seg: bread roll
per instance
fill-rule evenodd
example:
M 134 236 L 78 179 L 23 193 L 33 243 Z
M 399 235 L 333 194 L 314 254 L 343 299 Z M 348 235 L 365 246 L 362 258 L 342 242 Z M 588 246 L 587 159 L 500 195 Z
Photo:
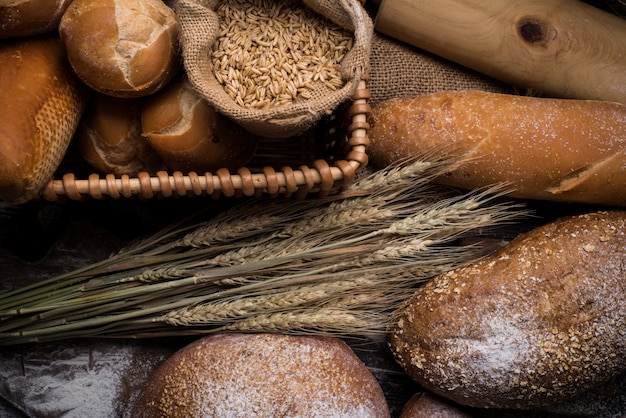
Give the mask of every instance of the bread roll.
M 69 66 L 63 44 L 55 34 L 4 42 L 0 46 L 0 61 L 2 65 L 2 75 L 0 79 L 0 160 L 0 200 L 16 203 L 23 203 L 35 197 L 51 178 L 64 156 L 84 110 L 91 91 L 77 79 Z
M 374 376 L 347 345 L 339 339 L 271 334 L 223 334 L 203 338 L 185 347 L 166 360 L 151 376 L 136 401 L 132 415 L 137 418 L 172 417 L 329 417 L 381 418 L 390 416 L 387 404 L 381 388 Z
M 448 400 L 427 392 L 423 392 L 413 395 L 405 405 L 401 412 L 400 418 L 470 418 L 473 416 L 464 411 L 458 406 Z
M 179 68 L 177 41 L 179 28 L 175 13 L 160 0 L 74 0 L 61 19 L 59 31 L 67 49 L 69 59 L 74 69 L 81 79 L 95 90 L 108 95 L 127 98 L 144 96 L 155 92 L 161 88 L 175 75 Z
M 24 37 L 56 31 L 62 16 L 72 0 L 22 0 L 20 1 L 5 1 L 0 4 L 0 39 L 4 39 Z
M 561 218 L 517 237 L 501 250 L 470 265 L 436 277 L 424 285 L 395 312 L 389 335 L 390 347 L 403 369 L 426 389 L 461 404 L 486 408 L 512 408 L 523 409 L 548 407 L 566 401 L 626 372 L 626 211 L 597 212 Z
M 145 137 L 171 170 L 186 172 L 194 171 L 200 173 L 215 171 L 220 168 L 235 170 L 248 162 L 256 149 L 258 137 L 245 130 L 234 122 L 214 110 L 193 88 L 186 77 L 180 77 L 161 91 L 147 98 L 142 113 L 142 127 Z
M 81 155 L 92 167 L 104 174 L 112 173 L 118 176 L 124 174 L 135 177 L 140 170 L 152 173 L 165 168 L 164 164 L 142 135 L 141 124 L 141 99 L 127 99 L 114 97 L 96 93 L 88 105 L 84 115 L 78 127 L 74 140 Z
M 436 180 L 441 183 L 467 189 L 474 189 L 498 183 L 509 183 L 514 190 L 510 196 L 522 198 L 575 202 L 626 207 L 626 105 L 608 102 L 527 97 L 476 91 L 456 92 L 442 92 L 420 97 L 391 99 L 382 103 L 374 109 L 371 115 L 370 146 L 367 151 L 375 165 L 384 166 L 394 161 L 419 154 L 430 155 L 435 158 L 453 155 L 458 163 L 451 166 L 446 174 Z

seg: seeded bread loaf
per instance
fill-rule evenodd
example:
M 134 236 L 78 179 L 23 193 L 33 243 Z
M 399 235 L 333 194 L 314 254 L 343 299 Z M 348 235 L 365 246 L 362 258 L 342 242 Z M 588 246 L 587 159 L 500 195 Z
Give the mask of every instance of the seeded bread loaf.
M 421 392 L 412 396 L 404 406 L 401 412 L 400 418 L 470 418 L 473 416 L 464 411 L 457 405 L 445 399 L 428 392 Z
M 598 101 L 553 99 L 474 91 L 444 92 L 408 98 L 391 99 L 378 105 L 371 114 L 370 146 L 367 153 L 376 165 L 384 166 L 397 160 L 421 154 L 436 158 L 453 156 L 456 162 L 437 182 L 467 189 L 475 189 L 499 183 L 507 183 L 514 190 L 510 196 L 523 198 L 575 202 L 626 207 L 626 104 Z
M 296 417 L 327 417 L 382 418 L 391 416 L 380 385 L 364 364 L 344 342 L 335 338 L 296 336 L 273 334 L 222 334 L 203 338 L 185 347 L 166 360 L 152 375 L 141 392 L 133 410 L 132 417 Z
M 626 372 L 626 210 L 591 213 L 561 218 L 518 237 L 494 255 L 437 277 L 423 286 L 396 312 L 389 334 L 390 346 L 398 361 L 410 376 L 430 391 L 465 405 L 489 408 L 514 408 L 523 409 L 549 407 L 564 402 Z

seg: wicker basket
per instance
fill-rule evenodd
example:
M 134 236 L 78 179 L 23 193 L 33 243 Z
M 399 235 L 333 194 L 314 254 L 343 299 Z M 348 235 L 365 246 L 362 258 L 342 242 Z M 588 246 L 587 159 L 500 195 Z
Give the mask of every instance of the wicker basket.
M 314 128 L 299 137 L 279 140 L 269 139 L 261 141 L 258 151 L 248 165 L 239 169 L 234 173 L 225 168 L 203 174 L 161 171 L 152 176 L 146 172 L 139 173 L 136 177 L 94 174 L 65 160 L 54 177 L 40 193 L 41 198 L 50 201 L 65 199 L 75 200 L 113 198 L 141 198 L 145 199 L 208 195 L 214 198 L 268 195 L 272 197 L 280 196 L 302 198 L 312 194 L 323 196 L 345 189 L 352 181 L 357 171 L 368 163 L 366 149 L 369 143 L 367 118 L 371 108 L 368 102 L 370 96 L 366 78 L 360 81 L 351 101 L 337 109 Z

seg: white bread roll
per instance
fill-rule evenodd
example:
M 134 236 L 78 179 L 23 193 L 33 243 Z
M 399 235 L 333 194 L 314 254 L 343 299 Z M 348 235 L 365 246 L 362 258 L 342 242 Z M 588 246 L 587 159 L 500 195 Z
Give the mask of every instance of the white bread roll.
M 143 134 L 152 147 L 161 157 L 171 170 L 185 172 L 193 171 L 198 173 L 213 172 L 223 167 L 233 171 L 245 165 L 250 160 L 256 149 L 259 138 L 218 112 L 196 92 L 186 77 L 182 76 L 173 81 L 161 91 L 145 99 L 141 119 Z
M 447 174 L 438 178 L 437 182 L 467 189 L 475 189 L 499 183 L 508 183 L 513 190 L 511 196 L 523 198 L 575 202 L 605 205 L 626 206 L 626 104 L 598 101 L 538 98 L 476 91 L 442 92 L 424 96 L 393 99 L 380 103 L 371 113 L 370 146 L 367 151 L 375 165 L 384 166 L 398 160 L 417 155 L 429 155 L 435 158 L 455 156 L 458 163 L 451 166 Z
M 91 91 L 78 80 L 69 65 L 63 44 L 55 34 L 3 42 L 0 46 L 0 61 L 2 65 L 2 74 L 0 78 L 0 169 L 0 200 L 16 203 L 23 203 L 35 197 L 51 178 L 64 156 L 87 103 Z
M 180 67 L 178 56 L 177 43 L 179 28 L 175 13 L 160 0 L 74 0 L 63 16 L 59 25 L 59 31 L 66 46 L 70 63 L 81 79 L 96 91 L 118 97 L 139 97 L 153 93 L 161 88 L 176 74 Z
M 390 416 L 385 397 L 376 379 L 349 347 L 339 339 L 323 337 L 293 336 L 274 334 L 221 334 L 203 338 L 185 347 L 166 360 L 151 376 L 137 399 L 132 415 L 136 418 L 175 417 L 229 417 L 233 418 L 276 417 L 303 417 L 383 418 Z
M 112 173 L 118 176 L 124 174 L 135 177 L 139 171 L 145 171 L 153 174 L 159 170 L 165 169 L 164 164 L 142 135 L 141 122 L 141 110 L 142 102 L 141 98 L 119 98 L 97 93 L 92 98 L 78 127 L 74 140 L 81 155 L 92 167 L 104 174 Z
M 0 39 L 6 39 L 24 37 L 57 31 L 59 23 L 63 14 L 73 0 L 23 0 L 19 1 L 6 1 L 0 2 Z
M 469 265 L 436 277 L 424 285 L 395 312 L 389 335 L 390 347 L 404 370 L 427 390 L 461 404 L 484 408 L 511 408 L 520 409 L 547 408 L 577 398 L 593 388 L 611 381 L 626 371 L 626 210 L 596 212 L 562 218 L 519 236 L 498 252 Z

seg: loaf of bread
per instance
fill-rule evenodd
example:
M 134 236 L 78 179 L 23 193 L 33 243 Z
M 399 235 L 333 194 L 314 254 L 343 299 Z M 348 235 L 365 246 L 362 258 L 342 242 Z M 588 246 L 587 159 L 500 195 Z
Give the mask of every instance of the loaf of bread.
M 171 170 L 185 172 L 193 171 L 198 173 L 213 172 L 221 168 L 235 170 L 245 165 L 251 158 L 257 147 L 258 137 L 247 131 L 234 122 L 218 112 L 196 92 L 185 76 L 181 76 L 173 81 L 161 91 L 145 99 L 141 119 L 143 134 L 152 147 L 162 158 Z
M 375 165 L 383 166 L 404 158 L 422 154 L 434 159 L 453 157 L 454 161 L 446 174 L 437 178 L 437 182 L 467 189 L 475 189 L 499 183 L 507 183 L 513 191 L 510 196 L 529 199 L 564 201 L 624 207 L 626 202 L 626 105 L 610 102 L 543 98 L 474 91 L 442 92 L 417 97 L 390 99 L 379 104 L 371 114 L 370 146 L 367 151 Z
M 161 0 L 74 0 L 63 15 L 59 25 L 59 31 L 66 46 L 71 65 L 82 80 L 96 91 L 118 97 L 139 97 L 153 93 L 161 88 L 176 74 L 180 67 L 177 47 L 179 28 L 175 12 Z
M 402 409 L 400 418 L 470 418 L 473 416 L 464 411 L 457 405 L 445 399 L 428 392 L 421 392 L 412 396 Z
M 141 122 L 141 114 L 142 98 L 121 98 L 95 93 L 89 103 L 76 132 L 74 140 L 78 150 L 85 160 L 98 171 L 104 174 L 112 173 L 118 176 L 125 174 L 132 176 L 136 176 L 138 172 L 143 171 L 153 174 L 157 171 L 165 169 L 165 165 L 157 154 L 142 135 Z
M 343 341 L 336 338 L 281 335 L 277 334 L 222 334 L 203 338 L 183 348 L 167 359 L 151 376 L 135 402 L 132 416 L 137 418 L 148 417 L 334 417 L 382 418 L 390 416 L 385 397 L 378 382 L 365 365 Z
M 2 75 L 0 79 L 0 170 L 0 200 L 16 203 L 23 203 L 35 197 L 51 178 L 64 156 L 84 110 L 91 91 L 77 79 L 68 63 L 64 47 L 57 35 L 42 35 L 4 42 L 0 46 L 0 61 L 2 65 Z
M 0 3 L 0 39 L 9 39 L 37 35 L 56 31 L 62 16 L 72 0 L 22 0 L 20 1 L 4 1 Z
M 486 408 L 543 408 L 565 402 L 626 372 L 626 210 L 604 211 L 560 218 L 517 237 L 501 250 L 472 264 L 436 277 L 424 285 L 395 312 L 389 335 L 390 346 L 399 363 L 409 375 L 428 390 L 461 404 Z

